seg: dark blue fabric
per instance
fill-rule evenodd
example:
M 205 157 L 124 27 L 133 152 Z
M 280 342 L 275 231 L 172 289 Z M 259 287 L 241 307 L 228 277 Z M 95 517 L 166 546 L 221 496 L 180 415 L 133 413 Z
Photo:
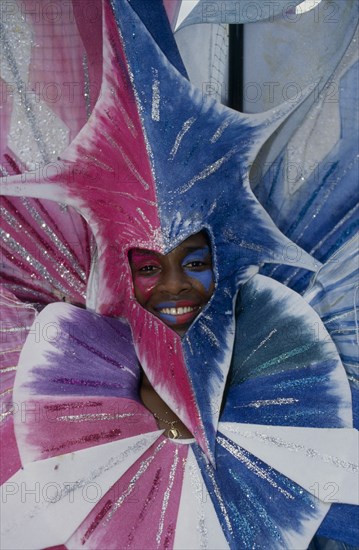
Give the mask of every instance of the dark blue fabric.
M 216 469 L 207 463 L 198 447 L 192 446 L 207 488 L 229 545 L 232 550 L 247 549 L 255 548 L 277 550 L 288 547 L 287 534 L 294 530 L 298 532 L 306 531 L 305 521 L 317 515 L 317 502 L 312 495 L 305 491 L 298 485 L 219 433 L 217 437 L 216 458 Z
M 359 549 L 359 535 L 358 531 L 359 521 L 359 506 L 340 504 L 333 504 L 329 512 L 316 533 L 320 536 L 336 539 Z
M 187 78 L 187 73 L 177 47 L 163 4 L 162 0 L 129 0 L 131 6 L 148 30 L 157 44 L 159 46 L 170 62 L 183 76 Z M 116 16 L 119 17 L 121 9 L 117 0 L 111 0 Z M 146 59 L 142 61 L 146 64 Z

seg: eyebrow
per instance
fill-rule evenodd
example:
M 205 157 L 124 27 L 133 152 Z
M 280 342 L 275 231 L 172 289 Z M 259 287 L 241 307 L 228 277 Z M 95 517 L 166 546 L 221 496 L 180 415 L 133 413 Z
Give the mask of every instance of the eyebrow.
M 205 245 L 200 247 L 196 246 L 193 247 L 189 246 L 183 247 L 184 252 L 185 251 L 192 252 L 201 251 L 205 251 L 209 253 L 210 253 L 210 249 L 209 246 Z
M 134 249 L 130 249 L 130 258 L 133 254 L 144 255 L 142 256 L 149 255 L 161 255 L 161 253 L 147 249 L 143 249 L 138 248 Z M 210 249 L 208 245 L 203 245 L 205 246 L 185 246 L 184 245 L 183 250 L 187 252 L 204 251 L 208 251 L 208 253 L 210 253 Z M 171 252 L 175 249 L 173 249 L 169 252 Z
M 159 253 L 158 253 L 154 251 L 143 249 L 133 249 L 130 251 L 129 258 L 131 260 L 135 257 L 136 257 L 140 256 L 144 258 L 149 256 L 154 257 L 152 256 L 158 257 Z

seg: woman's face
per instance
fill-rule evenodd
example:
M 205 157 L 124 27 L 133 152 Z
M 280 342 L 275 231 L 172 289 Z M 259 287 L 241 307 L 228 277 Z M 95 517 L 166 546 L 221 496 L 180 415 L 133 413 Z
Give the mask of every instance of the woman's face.
M 189 237 L 173 250 L 166 255 L 144 249 L 132 249 L 130 253 L 130 264 L 132 272 L 135 295 L 138 302 L 148 311 L 160 319 L 167 325 L 182 336 L 196 317 L 212 296 L 214 289 L 214 280 L 212 264 L 212 256 L 207 236 L 203 231 Z

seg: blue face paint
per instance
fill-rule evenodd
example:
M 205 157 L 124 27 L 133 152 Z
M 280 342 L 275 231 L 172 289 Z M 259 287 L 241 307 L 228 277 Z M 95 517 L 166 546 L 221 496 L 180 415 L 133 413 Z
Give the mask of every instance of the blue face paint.
M 175 324 L 176 322 L 176 317 L 173 315 L 167 314 L 160 312 L 158 314 L 159 318 L 166 322 L 170 324 Z
M 208 292 L 213 282 L 213 274 L 212 267 L 209 260 L 210 256 L 210 251 L 209 247 L 204 247 L 196 250 L 187 255 L 184 259 L 182 263 L 186 275 L 199 281 L 204 288 Z M 203 262 L 204 264 L 201 270 L 199 267 L 197 272 L 193 267 L 187 267 L 188 263 L 189 264 L 193 262 Z

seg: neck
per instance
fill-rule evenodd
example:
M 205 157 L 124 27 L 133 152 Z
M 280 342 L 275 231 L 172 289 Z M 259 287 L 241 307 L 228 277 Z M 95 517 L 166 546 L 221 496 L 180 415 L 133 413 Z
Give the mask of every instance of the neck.
M 142 370 L 142 376 L 140 390 L 140 397 L 145 407 L 153 414 L 160 429 L 164 429 L 167 436 L 171 438 L 171 429 L 175 430 L 179 433 L 175 439 L 183 439 L 194 438 L 191 433 L 177 416 L 160 397 L 156 392 L 150 383 L 145 373 Z

